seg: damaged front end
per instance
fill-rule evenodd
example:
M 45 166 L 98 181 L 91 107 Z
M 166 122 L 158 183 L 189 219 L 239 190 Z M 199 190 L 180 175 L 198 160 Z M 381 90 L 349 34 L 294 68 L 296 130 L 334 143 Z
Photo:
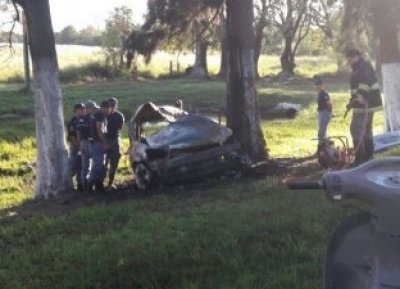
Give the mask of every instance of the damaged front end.
M 134 172 L 137 186 L 141 189 L 146 189 L 156 184 L 168 184 L 215 175 L 223 172 L 235 170 L 248 161 L 239 153 L 241 147 L 233 138 L 231 130 L 206 117 L 195 114 L 189 114 L 182 110 L 171 106 L 157 106 L 151 102 L 141 105 L 131 120 L 130 135 L 131 144 L 130 155 L 131 166 Z M 152 134 L 147 136 L 148 131 Z

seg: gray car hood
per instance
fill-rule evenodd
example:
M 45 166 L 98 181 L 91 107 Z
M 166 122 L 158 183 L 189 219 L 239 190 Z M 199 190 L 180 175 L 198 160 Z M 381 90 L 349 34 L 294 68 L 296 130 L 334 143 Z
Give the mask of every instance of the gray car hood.
M 171 149 L 185 149 L 215 145 L 223 145 L 232 135 L 232 131 L 226 127 L 222 126 L 210 119 L 199 115 L 186 115 L 171 123 L 156 134 L 145 138 L 150 147 L 160 147 L 167 146 Z

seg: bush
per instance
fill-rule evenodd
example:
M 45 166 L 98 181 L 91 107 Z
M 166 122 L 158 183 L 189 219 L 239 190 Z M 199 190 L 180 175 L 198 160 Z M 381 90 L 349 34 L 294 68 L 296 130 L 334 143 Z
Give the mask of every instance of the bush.
M 84 81 L 96 79 L 103 79 L 112 78 L 115 74 L 111 71 L 104 65 L 99 62 L 92 62 L 86 64 L 82 66 L 72 66 L 67 68 L 60 71 L 60 81 L 65 82 Z

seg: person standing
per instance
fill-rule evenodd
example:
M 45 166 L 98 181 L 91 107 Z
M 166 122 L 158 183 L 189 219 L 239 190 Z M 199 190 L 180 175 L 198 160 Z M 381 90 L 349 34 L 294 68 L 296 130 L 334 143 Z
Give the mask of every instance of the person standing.
M 70 173 L 72 180 L 76 175 L 77 190 L 82 192 L 83 187 L 81 175 L 82 163 L 81 157 L 80 146 L 78 136 L 78 129 L 79 121 L 82 117 L 84 115 L 84 111 L 85 107 L 82 103 L 74 104 L 73 111 L 73 116 L 67 125 L 67 140 L 69 147 L 69 167 Z
M 114 182 L 116 171 L 118 167 L 119 161 L 121 157 L 121 130 L 124 124 L 124 117 L 122 113 L 117 110 L 118 106 L 118 100 L 114 97 L 107 100 L 110 104 L 110 112 L 107 116 L 107 128 L 106 139 L 108 146 L 106 154 L 106 164 L 108 168 L 108 178 L 109 176 L 108 184 L 108 188 L 115 189 Z
M 87 181 L 88 185 L 88 190 L 90 193 L 95 185 L 95 191 L 100 192 L 104 191 L 103 183 L 105 176 L 105 151 L 107 147 L 105 136 L 106 130 L 106 115 L 109 110 L 109 102 L 102 102 L 100 107 L 93 101 L 88 101 L 85 106 L 90 117 L 90 140 L 89 138 L 90 146 L 91 160 L 88 175 Z
M 374 148 L 373 139 L 373 122 L 374 112 L 380 110 L 382 107 L 382 102 L 379 84 L 372 65 L 364 59 L 360 51 L 356 49 L 351 49 L 346 52 L 346 58 L 349 65 L 351 66 L 352 72 L 350 80 L 351 96 L 349 103 L 347 105 L 347 110 L 353 109 L 353 113 L 350 128 L 351 135 L 353 140 L 355 155 L 353 166 L 356 166 L 367 161 L 373 157 Z
M 83 115 L 78 119 L 77 128 L 77 132 L 79 145 L 79 149 L 81 154 L 81 181 L 83 190 L 88 190 L 88 181 L 87 181 L 90 163 L 91 154 L 90 151 L 90 115 L 87 113 L 86 106 Z
M 332 106 L 329 95 L 326 91 L 322 79 L 318 76 L 314 76 L 314 83 L 318 94 L 317 97 L 318 121 L 318 142 L 317 155 L 318 155 L 324 144 L 327 137 L 327 131 L 328 125 L 332 117 Z

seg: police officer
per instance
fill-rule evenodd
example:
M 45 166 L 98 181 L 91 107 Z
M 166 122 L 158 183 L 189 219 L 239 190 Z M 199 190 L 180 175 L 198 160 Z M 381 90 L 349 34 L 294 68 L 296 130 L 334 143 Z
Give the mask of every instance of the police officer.
M 85 107 L 82 103 L 74 104 L 73 111 L 73 116 L 67 125 L 67 141 L 69 145 L 69 170 L 72 179 L 76 175 L 77 190 L 81 192 L 83 188 L 81 174 L 82 163 L 78 135 L 78 130 L 79 120 L 84 114 Z
M 363 58 L 361 53 L 356 49 L 352 49 L 346 52 L 346 56 L 348 63 L 352 68 L 352 72 L 350 81 L 351 91 L 351 98 L 347 106 L 348 110 L 353 109 L 353 114 L 350 129 L 355 151 L 355 160 L 353 166 L 356 166 L 372 158 L 374 150 L 373 139 L 373 120 L 374 112 L 380 110 L 382 106 L 382 100 L 379 85 L 372 65 Z
M 83 115 L 78 119 L 77 128 L 80 153 L 81 153 L 81 180 L 82 186 L 84 190 L 88 190 L 88 184 L 87 179 L 89 170 L 90 160 L 91 155 L 90 152 L 90 116 L 87 112 L 85 107 Z
M 106 138 L 108 146 L 106 157 L 107 158 L 106 163 L 108 167 L 108 176 L 109 178 L 108 183 L 108 187 L 111 189 L 115 188 L 113 184 L 116 172 L 121 155 L 121 140 L 120 142 L 121 134 L 121 130 L 124 124 L 124 117 L 122 113 L 117 110 L 118 106 L 118 100 L 114 97 L 107 100 L 110 104 L 110 112 L 107 116 L 107 129 Z
M 100 192 L 104 191 L 103 183 L 105 176 L 105 151 L 107 147 L 105 136 L 106 130 L 106 115 L 109 110 L 109 103 L 106 101 L 101 103 L 100 107 L 93 101 L 88 101 L 85 106 L 88 113 L 90 117 L 90 138 L 89 138 L 91 158 L 90 166 L 87 180 L 88 184 L 88 191 L 92 191 L 93 185 L 94 185 L 96 191 Z

